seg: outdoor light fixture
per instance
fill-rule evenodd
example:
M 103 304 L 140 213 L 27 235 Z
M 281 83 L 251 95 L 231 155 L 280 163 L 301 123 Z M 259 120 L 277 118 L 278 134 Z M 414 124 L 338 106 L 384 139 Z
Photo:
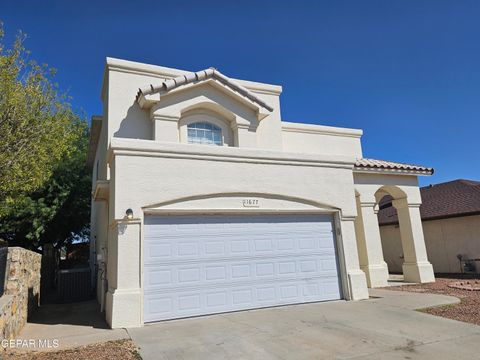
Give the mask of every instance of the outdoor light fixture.
M 126 215 L 127 219 L 133 219 L 133 210 L 130 208 L 126 210 Z

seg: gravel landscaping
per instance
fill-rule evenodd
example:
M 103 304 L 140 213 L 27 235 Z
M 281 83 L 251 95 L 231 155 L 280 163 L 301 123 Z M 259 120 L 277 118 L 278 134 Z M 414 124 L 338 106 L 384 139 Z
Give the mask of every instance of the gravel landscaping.
M 21 360 L 88 360 L 92 359 L 113 360 L 142 360 L 134 343 L 130 340 L 119 340 L 117 341 L 112 341 L 64 350 L 36 352 L 13 351 L 5 353 L 3 359 L 10 360 L 10 359 Z
M 422 292 L 455 296 L 462 301 L 458 304 L 450 305 L 425 309 L 421 310 L 423 312 L 456 320 L 480 325 L 480 291 L 471 289 L 477 289 L 480 282 L 480 275 L 450 274 L 436 274 L 436 282 L 429 284 L 408 285 L 389 287 L 385 289 L 389 290 L 415 292 Z

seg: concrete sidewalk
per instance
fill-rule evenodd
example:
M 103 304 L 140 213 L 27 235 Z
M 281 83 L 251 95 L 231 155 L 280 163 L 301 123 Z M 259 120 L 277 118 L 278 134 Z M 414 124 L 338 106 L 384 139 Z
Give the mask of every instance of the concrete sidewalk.
M 100 313 L 98 303 L 95 300 L 70 304 L 49 304 L 41 306 L 33 315 L 17 338 L 26 340 L 33 339 L 37 340 L 54 339 L 58 339 L 59 343 L 59 347 L 53 350 L 62 349 L 108 341 L 129 338 L 129 336 L 125 329 L 109 329 L 104 319 L 104 314 Z M 24 350 L 37 350 L 28 348 Z
M 383 289 L 369 289 L 370 298 L 368 301 L 375 303 L 379 303 L 386 306 L 398 307 L 411 310 L 415 310 L 453 304 L 460 303 L 460 299 L 452 296 L 426 293 L 418 293 L 403 291 L 395 291 Z
M 143 360 L 156 359 L 356 359 L 472 359 L 478 357 L 478 345 L 480 341 L 480 327 L 413 311 L 412 309 L 456 303 L 458 299 L 447 296 L 380 290 L 371 290 L 371 300 L 355 302 L 341 301 L 288 306 L 240 312 L 164 322 L 127 330 L 140 349 Z

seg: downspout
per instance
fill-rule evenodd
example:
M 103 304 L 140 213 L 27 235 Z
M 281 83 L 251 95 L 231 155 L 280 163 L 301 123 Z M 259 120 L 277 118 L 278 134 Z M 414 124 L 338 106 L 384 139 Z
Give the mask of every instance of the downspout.
M 102 270 L 100 278 L 102 286 L 101 308 L 101 312 L 105 311 L 106 293 L 108 288 L 107 269 L 108 250 L 109 228 L 108 223 L 107 225 L 107 229 L 106 244 L 107 245 L 102 247 L 102 252 L 103 260 L 102 265 Z M 109 201 L 107 201 L 107 207 L 106 211 L 108 215 L 110 206 Z

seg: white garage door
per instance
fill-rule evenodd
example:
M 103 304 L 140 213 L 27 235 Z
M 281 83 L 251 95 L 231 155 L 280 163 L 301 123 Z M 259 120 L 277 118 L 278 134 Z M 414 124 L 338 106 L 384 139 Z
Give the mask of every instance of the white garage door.
M 145 322 L 279 305 L 340 299 L 339 278 L 332 221 L 332 217 L 327 215 L 274 215 L 270 216 L 152 216 L 145 218 L 144 277 L 144 318 Z

